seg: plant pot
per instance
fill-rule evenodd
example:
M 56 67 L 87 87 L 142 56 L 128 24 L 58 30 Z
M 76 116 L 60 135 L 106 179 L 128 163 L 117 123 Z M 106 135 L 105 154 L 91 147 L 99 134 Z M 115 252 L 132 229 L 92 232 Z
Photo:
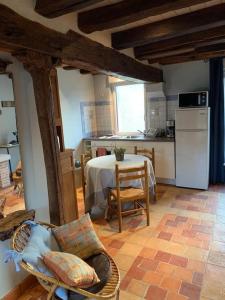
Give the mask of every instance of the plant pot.
M 124 153 L 115 153 L 116 160 L 119 161 L 123 161 L 124 159 Z

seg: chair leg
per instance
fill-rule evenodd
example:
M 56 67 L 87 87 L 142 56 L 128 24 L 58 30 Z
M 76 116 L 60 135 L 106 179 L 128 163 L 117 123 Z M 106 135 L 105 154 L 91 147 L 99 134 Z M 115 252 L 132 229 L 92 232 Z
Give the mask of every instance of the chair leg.
M 52 298 L 54 294 L 57 287 L 57 285 L 55 284 L 53 284 L 47 296 L 47 300 L 52 300 Z
M 108 209 L 107 207 L 106 218 L 107 219 L 105 220 L 110 221 L 112 217 L 112 213 L 110 212 L 112 212 L 111 203 L 111 194 L 109 189 L 108 193 L 107 200 Z
M 151 225 L 150 224 L 150 208 L 149 201 L 149 197 L 147 197 L 146 202 L 146 212 L 147 222 L 147 226 Z
M 153 203 L 156 203 L 157 202 L 156 191 L 156 183 L 154 186 L 154 190 Z
M 120 289 L 118 289 L 116 296 L 116 300 L 119 300 L 120 293 Z
M 119 226 L 119 231 L 121 234 L 122 230 L 122 212 L 121 214 L 122 210 L 121 207 L 121 203 L 119 200 L 117 206 L 118 210 L 118 214 Z

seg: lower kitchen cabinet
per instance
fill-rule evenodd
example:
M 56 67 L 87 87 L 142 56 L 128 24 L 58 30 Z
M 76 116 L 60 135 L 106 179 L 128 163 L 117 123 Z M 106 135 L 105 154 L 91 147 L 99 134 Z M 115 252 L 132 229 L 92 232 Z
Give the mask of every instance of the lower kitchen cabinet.
M 97 148 L 101 147 L 105 148 L 113 154 L 113 149 L 116 147 L 121 147 L 126 149 L 126 153 L 133 154 L 135 145 L 139 148 L 150 148 L 148 149 L 155 148 L 155 169 L 156 167 L 155 173 L 157 181 L 158 182 L 170 184 L 175 184 L 175 149 L 174 142 L 167 141 L 163 142 L 163 141 L 158 142 L 152 141 L 130 141 L 112 140 L 108 141 L 94 140 L 91 143 L 91 148 L 93 157 L 95 157 Z

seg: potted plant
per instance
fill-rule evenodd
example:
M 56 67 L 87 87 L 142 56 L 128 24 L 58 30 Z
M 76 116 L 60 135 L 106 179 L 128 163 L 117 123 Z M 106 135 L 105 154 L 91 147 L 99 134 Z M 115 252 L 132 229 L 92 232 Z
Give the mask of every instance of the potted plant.
M 119 148 L 115 147 L 114 150 L 115 156 L 117 161 L 123 161 L 124 159 L 124 154 L 126 150 L 127 149 L 121 148 Z

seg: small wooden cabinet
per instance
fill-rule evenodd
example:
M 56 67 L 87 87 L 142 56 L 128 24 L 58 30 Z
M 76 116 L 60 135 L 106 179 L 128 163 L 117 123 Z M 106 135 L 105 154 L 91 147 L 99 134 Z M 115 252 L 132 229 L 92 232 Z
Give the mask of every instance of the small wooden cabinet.
M 75 178 L 75 172 L 73 160 L 73 151 L 71 150 L 64 150 L 66 151 L 60 153 L 60 163 L 62 175 L 62 185 L 63 201 L 62 205 L 63 209 L 63 215 L 64 223 L 68 223 L 78 218 L 78 208 L 76 191 Z
M 69 149 L 65 149 L 63 129 L 63 125 L 61 113 L 60 100 L 58 82 L 57 73 L 56 69 L 52 69 L 50 75 L 52 91 L 53 98 L 54 104 L 54 112 L 56 131 L 60 153 L 60 169 L 61 179 L 60 184 L 61 182 L 62 203 L 60 203 L 60 207 L 62 210 L 60 214 L 61 216 L 61 223 L 68 223 L 78 218 L 79 217 L 78 212 L 78 207 L 76 190 L 75 177 L 75 172 L 73 158 L 73 151 Z

